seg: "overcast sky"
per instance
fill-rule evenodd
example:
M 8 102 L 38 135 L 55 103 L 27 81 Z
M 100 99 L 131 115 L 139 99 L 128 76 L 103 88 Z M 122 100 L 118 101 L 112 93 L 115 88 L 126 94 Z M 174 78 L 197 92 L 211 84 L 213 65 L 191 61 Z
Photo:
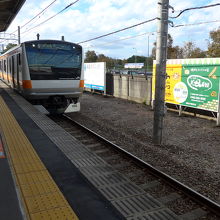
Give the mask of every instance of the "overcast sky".
M 21 42 L 36 39 L 36 34 L 39 33 L 41 39 L 60 39 L 63 34 L 66 41 L 75 42 L 79 42 L 127 27 L 158 16 L 157 9 L 157 0 L 81 0 L 51 20 L 29 31 L 28 30 L 52 16 L 74 1 L 75 0 L 57 0 L 53 5 L 36 19 L 21 29 Z M 129 30 L 97 40 L 82 44 L 85 51 L 90 50 L 95 50 L 98 55 L 102 53 L 113 58 L 127 58 L 134 54 L 148 56 L 148 37 L 149 39 L 149 48 L 150 54 L 153 43 L 156 39 L 157 21 L 154 21 Z M 206 49 L 209 37 L 209 31 L 219 28 L 220 22 L 215 22 L 201 25 L 187 26 L 177 28 L 169 27 L 169 32 L 174 40 L 174 45 L 178 45 L 182 46 L 186 41 L 193 41 L 199 48 Z M 52 2 L 54 0 L 27 0 L 22 8 L 6 32 L 11 33 L 15 31 L 18 25 L 22 26 Z M 183 13 L 178 19 L 171 19 L 175 25 L 182 24 L 189 24 L 208 21 L 220 20 L 220 6 L 207 9 L 194 10 Z M 175 10 L 174 15 L 170 10 L 170 16 L 174 16 L 178 14 L 180 10 L 191 7 L 201 6 L 211 4 L 220 3 L 220 1 L 210 0 L 186 0 L 182 1 L 176 0 L 170 0 L 170 4 Z M 151 32 L 156 32 L 153 36 Z M 134 36 L 141 35 L 137 37 Z

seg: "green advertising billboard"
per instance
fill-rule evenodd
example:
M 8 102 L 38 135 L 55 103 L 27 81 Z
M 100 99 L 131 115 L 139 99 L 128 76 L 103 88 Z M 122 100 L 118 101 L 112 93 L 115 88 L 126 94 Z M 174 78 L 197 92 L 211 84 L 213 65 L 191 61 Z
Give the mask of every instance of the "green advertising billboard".
M 184 102 L 181 103 L 181 105 L 212 111 L 217 112 L 218 110 L 219 88 L 220 70 L 220 66 L 212 65 L 192 65 L 194 66 L 183 65 L 182 68 L 182 82 L 186 85 L 187 91 L 187 96 Z
M 184 59 L 168 60 L 166 70 L 167 78 L 166 78 L 165 101 L 168 103 L 177 104 L 183 106 L 196 108 L 210 111 L 215 112 L 219 112 L 219 105 L 220 67 L 220 58 L 202 58 L 200 59 Z M 152 94 L 152 98 L 154 101 L 155 93 L 155 81 L 156 65 L 154 65 L 153 78 Z

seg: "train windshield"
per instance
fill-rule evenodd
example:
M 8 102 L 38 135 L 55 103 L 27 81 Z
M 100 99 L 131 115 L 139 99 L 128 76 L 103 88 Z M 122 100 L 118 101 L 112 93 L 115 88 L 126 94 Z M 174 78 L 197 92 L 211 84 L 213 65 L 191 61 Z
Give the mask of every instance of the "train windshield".
M 25 45 L 27 57 L 28 64 L 30 73 L 31 80 L 55 80 L 80 79 L 81 72 L 82 58 L 82 51 L 81 47 L 74 46 L 74 44 L 66 43 L 35 42 L 31 43 L 26 43 Z

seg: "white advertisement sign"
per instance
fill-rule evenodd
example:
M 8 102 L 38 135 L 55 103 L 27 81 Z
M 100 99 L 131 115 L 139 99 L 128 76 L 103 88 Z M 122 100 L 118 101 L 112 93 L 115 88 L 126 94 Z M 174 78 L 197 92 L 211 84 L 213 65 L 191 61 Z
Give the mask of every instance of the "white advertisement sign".
M 143 68 L 144 67 L 144 63 L 126 63 L 124 66 L 124 68 L 136 68 L 134 69 Z
M 106 70 L 106 63 L 104 62 L 97 62 L 93 63 L 84 63 L 84 73 L 85 87 L 87 88 L 99 90 L 105 91 Z

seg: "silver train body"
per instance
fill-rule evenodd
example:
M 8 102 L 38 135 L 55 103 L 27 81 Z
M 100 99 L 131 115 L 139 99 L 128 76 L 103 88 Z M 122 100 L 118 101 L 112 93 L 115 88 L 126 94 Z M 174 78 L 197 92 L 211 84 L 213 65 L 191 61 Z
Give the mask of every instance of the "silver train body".
M 17 91 L 28 100 L 35 105 L 43 105 L 49 112 L 54 114 L 59 113 L 74 112 L 80 110 L 80 104 L 79 99 L 82 94 L 84 85 L 82 47 L 79 45 L 64 41 L 48 40 L 39 40 L 35 41 L 31 41 L 25 42 L 13 48 L 2 55 L 0 55 L 0 78 L 13 89 Z

